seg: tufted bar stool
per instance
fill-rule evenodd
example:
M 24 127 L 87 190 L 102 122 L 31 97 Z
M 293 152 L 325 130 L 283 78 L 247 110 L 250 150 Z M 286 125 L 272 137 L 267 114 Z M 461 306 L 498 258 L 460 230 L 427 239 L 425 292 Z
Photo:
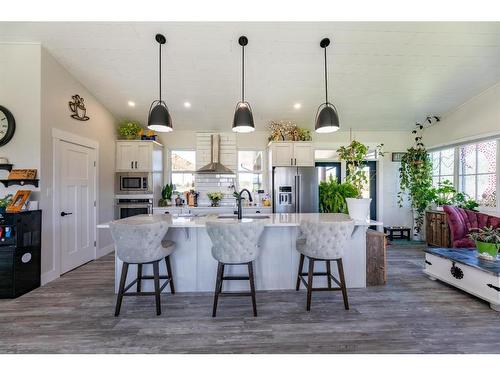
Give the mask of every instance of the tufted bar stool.
M 161 303 L 160 294 L 163 289 L 170 283 L 172 293 L 174 293 L 173 280 L 170 266 L 169 257 L 173 252 L 175 248 L 175 242 L 163 240 L 168 230 L 168 224 L 163 221 L 152 221 L 149 223 L 134 223 L 132 220 L 131 223 L 122 223 L 114 222 L 110 223 L 110 230 L 114 243 L 117 256 L 123 263 L 115 311 L 115 316 L 119 315 L 123 298 L 124 296 L 133 295 L 154 295 L 156 303 L 156 311 L 157 315 L 161 315 Z M 137 264 L 137 278 L 132 281 L 129 285 L 125 286 L 128 270 L 130 264 Z M 141 292 L 141 280 L 154 280 L 154 292 Z M 145 264 L 152 264 L 153 268 L 153 276 L 142 276 L 142 266 Z M 162 277 L 159 273 L 159 262 L 165 259 L 166 263 L 168 275 Z M 137 292 L 126 292 L 135 284 L 137 284 Z M 160 288 L 160 280 L 166 280 L 164 284 Z
M 219 296 L 252 296 L 253 315 L 257 316 L 256 298 L 253 267 L 253 262 L 258 256 L 260 251 L 258 243 L 264 229 L 264 224 L 260 222 L 254 222 L 244 223 L 238 222 L 224 223 L 207 221 L 206 228 L 209 236 L 212 242 L 212 255 L 218 262 L 218 266 L 214 297 L 212 317 L 216 316 L 218 301 Z M 250 288 L 250 292 L 222 292 L 223 280 L 249 280 Z M 224 276 L 225 265 L 248 265 L 248 276 Z
M 300 231 L 304 237 L 297 240 L 296 245 L 297 250 L 300 254 L 299 268 L 297 277 L 296 290 L 299 290 L 301 280 L 307 289 L 307 298 L 306 309 L 310 312 L 312 291 L 342 291 L 344 306 L 347 311 L 349 306 L 346 286 L 342 260 L 344 248 L 354 229 L 354 221 L 344 214 L 331 214 L 326 217 L 325 221 L 320 222 L 302 221 L 300 225 Z M 327 288 L 313 288 L 313 276 L 327 276 Z M 314 264 L 318 261 L 326 261 L 326 272 L 314 272 Z M 336 261 L 340 280 L 338 280 L 331 274 L 331 261 Z M 309 262 L 308 272 L 303 272 L 304 259 L 307 257 Z M 332 279 L 339 287 L 332 287 Z M 307 275 L 307 281 L 304 279 Z

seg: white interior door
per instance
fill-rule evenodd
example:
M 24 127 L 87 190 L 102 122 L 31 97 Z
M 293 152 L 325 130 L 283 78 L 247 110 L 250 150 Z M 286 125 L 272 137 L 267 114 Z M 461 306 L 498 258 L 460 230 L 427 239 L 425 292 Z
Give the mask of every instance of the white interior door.
M 59 198 L 59 212 L 55 212 L 58 216 L 60 225 L 61 273 L 67 272 L 95 258 L 95 208 L 94 204 L 96 197 L 95 187 L 96 183 L 96 150 L 60 140 L 59 145 Z

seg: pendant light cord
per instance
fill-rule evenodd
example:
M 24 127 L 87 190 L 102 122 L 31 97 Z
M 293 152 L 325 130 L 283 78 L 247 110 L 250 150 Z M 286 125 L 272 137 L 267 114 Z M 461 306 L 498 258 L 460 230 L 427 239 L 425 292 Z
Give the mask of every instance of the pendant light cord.
M 327 73 L 327 56 L 326 49 L 327 49 L 325 46 L 324 51 L 324 57 L 325 65 L 324 63 L 325 81 L 325 103 L 328 103 L 328 90 Z
M 162 97 L 161 96 L 162 92 L 161 88 L 162 80 L 162 71 L 161 66 L 162 68 L 161 61 L 161 49 L 162 45 L 163 44 L 159 43 L 159 98 L 160 102 L 162 101 Z
M 244 81 L 245 83 L 244 76 L 245 69 L 244 67 L 245 59 L 244 50 L 245 46 L 242 46 L 242 102 L 244 102 Z

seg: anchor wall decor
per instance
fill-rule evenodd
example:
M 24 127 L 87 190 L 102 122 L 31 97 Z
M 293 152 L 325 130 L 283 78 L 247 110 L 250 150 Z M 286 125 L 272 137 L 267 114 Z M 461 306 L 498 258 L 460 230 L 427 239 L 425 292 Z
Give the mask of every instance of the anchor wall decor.
M 84 102 L 84 99 L 78 95 L 73 95 L 72 97 L 72 101 L 69 102 L 69 107 L 72 113 L 71 117 L 77 120 L 82 121 L 87 121 L 90 119 L 89 118 L 86 114 L 86 110 Z

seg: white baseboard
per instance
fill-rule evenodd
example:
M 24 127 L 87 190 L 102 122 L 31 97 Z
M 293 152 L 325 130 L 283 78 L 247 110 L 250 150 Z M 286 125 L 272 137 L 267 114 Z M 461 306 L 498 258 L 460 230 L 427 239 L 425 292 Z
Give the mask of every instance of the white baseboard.
M 52 270 L 45 273 L 41 274 L 41 285 L 44 285 L 56 279 L 60 276 L 58 272 L 55 271 L 57 270 Z
M 111 244 L 109 245 L 97 250 L 96 256 L 96 260 L 97 259 L 110 253 L 114 251 L 114 246 L 115 245 Z

